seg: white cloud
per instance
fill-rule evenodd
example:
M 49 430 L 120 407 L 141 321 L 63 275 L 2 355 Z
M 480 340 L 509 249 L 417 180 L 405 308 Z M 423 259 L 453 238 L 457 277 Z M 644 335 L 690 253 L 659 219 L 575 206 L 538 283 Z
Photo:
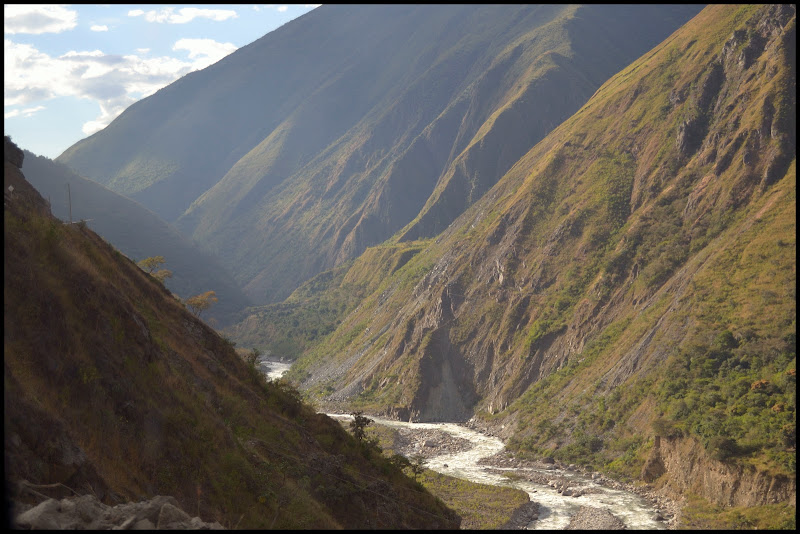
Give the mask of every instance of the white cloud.
M 145 12 L 142 10 L 132 10 L 128 12 L 128 16 L 134 17 L 143 15 L 148 22 L 179 24 L 187 23 L 196 18 L 205 18 L 216 21 L 223 21 L 232 18 L 238 18 L 236 11 L 188 7 L 179 9 L 176 14 L 174 7 L 168 7 L 157 11 L 153 10 Z
M 6 119 L 18 116 L 28 117 L 32 115 L 41 110 L 46 109 L 45 106 L 39 106 L 23 109 L 22 110 L 16 109 L 6 113 L 4 113 L 4 118 Z
M 286 5 L 282 5 L 277 7 L 277 11 L 280 12 L 285 12 L 288 10 L 288 6 Z
M 4 32 L 8 34 L 24 33 L 29 34 L 56 33 L 73 29 L 77 24 L 77 12 L 58 5 L 4 5 Z
M 86 122 L 82 126 L 83 133 L 87 135 L 91 135 L 104 128 L 120 114 L 124 111 L 125 108 L 133 102 L 121 105 L 119 103 L 108 105 L 102 102 L 100 103 L 101 113 L 99 117 L 94 120 Z
M 150 50 L 150 48 L 137 48 L 136 51 L 141 54 L 145 54 L 149 52 Z
M 190 59 L 196 59 L 195 64 L 196 68 L 203 68 L 221 59 L 236 50 L 238 48 L 231 43 L 220 43 L 210 39 L 191 39 L 186 38 L 178 40 L 173 47 L 173 50 L 187 50 Z
M 105 54 L 100 50 L 95 50 L 90 52 L 88 51 L 84 52 L 70 51 L 60 56 L 60 59 L 71 58 L 76 58 L 92 57 L 96 58 L 103 57 Z
M 138 99 L 146 97 L 191 71 L 207 66 L 236 49 L 235 45 L 202 39 L 186 39 L 176 42 L 175 48 L 189 51 L 189 61 L 166 56 L 158 57 L 143 57 L 139 55 L 108 55 L 99 50 L 85 51 L 70 51 L 58 57 L 52 57 L 27 44 L 17 44 L 7 38 L 4 42 L 4 106 L 23 106 L 56 97 L 67 96 L 89 99 L 98 102 L 101 112 L 99 116 L 83 125 L 83 132 L 88 135 L 101 129 L 107 125 L 126 108 Z M 19 115 L 24 112 L 11 110 L 4 113 L 6 117 Z
M 100 32 L 106 32 L 109 30 L 108 26 L 104 25 L 92 25 L 90 28 L 91 31 Z

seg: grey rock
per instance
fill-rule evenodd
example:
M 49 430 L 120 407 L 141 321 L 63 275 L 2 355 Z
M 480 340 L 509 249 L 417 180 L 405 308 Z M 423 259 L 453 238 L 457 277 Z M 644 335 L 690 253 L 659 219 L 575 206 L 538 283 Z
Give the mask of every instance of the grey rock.
M 178 523 L 190 520 L 192 518 L 179 508 L 169 503 L 165 503 L 162 507 L 159 514 L 157 525 L 158 530 L 171 528 L 173 523 Z
M 597 508 L 585 506 L 581 506 L 576 514 L 570 520 L 567 530 L 622 530 L 626 527 L 623 522 L 606 509 Z
M 128 519 L 124 521 L 121 525 L 113 527 L 112 530 L 127 530 L 131 528 L 134 523 L 135 519 L 135 517 L 129 517 Z
M 155 525 L 149 520 L 145 518 L 138 521 L 132 526 L 131 530 L 151 530 L 155 529 Z
M 149 500 L 136 503 L 126 503 L 111 507 L 102 503 L 93 495 L 64 498 L 60 500 L 49 499 L 17 515 L 13 523 L 16 528 L 42 530 L 150 530 L 154 529 L 191 530 L 223 529 L 219 523 L 205 523 L 198 517 L 193 518 L 183 511 L 174 497 L 166 496 L 157 496 Z
M 60 502 L 54 499 L 48 499 L 31 509 L 19 515 L 15 522 L 18 527 L 23 529 L 42 530 L 46 530 L 61 529 L 60 523 L 58 519 L 60 508 Z

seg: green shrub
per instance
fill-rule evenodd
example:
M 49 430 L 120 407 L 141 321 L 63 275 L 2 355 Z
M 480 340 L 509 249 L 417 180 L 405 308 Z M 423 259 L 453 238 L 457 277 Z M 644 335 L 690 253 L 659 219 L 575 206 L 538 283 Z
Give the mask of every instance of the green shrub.
M 721 461 L 725 461 L 740 454 L 740 449 L 734 439 L 722 436 L 714 436 L 709 441 L 706 449 L 710 456 L 715 459 Z

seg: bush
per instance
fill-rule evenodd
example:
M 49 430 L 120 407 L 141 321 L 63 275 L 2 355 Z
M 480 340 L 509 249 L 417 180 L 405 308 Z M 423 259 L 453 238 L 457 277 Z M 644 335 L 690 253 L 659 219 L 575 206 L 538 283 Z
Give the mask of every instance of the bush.
M 740 449 L 736 441 L 730 438 L 722 436 L 714 436 L 709 441 L 706 450 L 713 459 L 721 461 L 725 461 L 732 457 L 736 456 L 740 453 Z
M 657 417 L 651 424 L 653 430 L 656 436 L 669 438 L 678 437 L 682 434 L 676 427 L 674 422 L 668 419 L 661 417 Z

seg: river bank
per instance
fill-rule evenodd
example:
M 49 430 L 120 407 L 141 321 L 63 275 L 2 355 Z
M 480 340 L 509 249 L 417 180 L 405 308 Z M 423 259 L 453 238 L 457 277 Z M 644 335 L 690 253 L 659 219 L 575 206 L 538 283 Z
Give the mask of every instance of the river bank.
M 625 491 L 636 494 L 652 503 L 655 510 L 654 519 L 665 524 L 668 529 L 677 529 L 680 522 L 681 511 L 686 502 L 676 500 L 661 494 L 652 487 L 646 484 L 631 484 L 612 479 L 598 472 L 591 472 L 579 466 L 563 464 L 553 459 L 546 459 L 542 461 L 527 461 L 517 458 L 510 452 L 505 449 L 498 454 L 484 460 L 485 465 L 504 468 L 515 467 L 530 473 L 532 469 L 562 470 L 580 473 L 590 478 L 598 484 L 611 489 Z M 480 423 L 478 419 L 474 418 L 465 423 L 465 426 L 482 434 L 495 437 L 504 437 L 504 426 L 498 427 Z M 532 483 L 548 484 L 552 479 L 546 476 L 534 474 L 531 478 Z

